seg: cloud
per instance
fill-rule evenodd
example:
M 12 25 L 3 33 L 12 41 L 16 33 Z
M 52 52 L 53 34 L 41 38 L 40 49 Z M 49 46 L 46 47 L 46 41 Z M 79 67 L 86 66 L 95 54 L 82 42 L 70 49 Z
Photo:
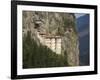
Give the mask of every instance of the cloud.
M 85 15 L 84 13 L 75 13 L 75 17 L 78 18 Z

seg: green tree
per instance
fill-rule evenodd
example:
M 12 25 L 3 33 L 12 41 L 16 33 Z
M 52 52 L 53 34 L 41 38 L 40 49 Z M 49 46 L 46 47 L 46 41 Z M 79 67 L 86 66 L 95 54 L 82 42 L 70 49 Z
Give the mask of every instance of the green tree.
M 34 68 L 49 67 L 55 67 L 68 66 L 67 63 L 67 61 L 65 60 L 67 60 L 64 56 L 60 55 L 57 54 L 47 47 L 42 45 L 38 46 L 34 39 L 32 39 L 30 33 L 28 32 L 27 36 L 23 38 L 23 68 Z

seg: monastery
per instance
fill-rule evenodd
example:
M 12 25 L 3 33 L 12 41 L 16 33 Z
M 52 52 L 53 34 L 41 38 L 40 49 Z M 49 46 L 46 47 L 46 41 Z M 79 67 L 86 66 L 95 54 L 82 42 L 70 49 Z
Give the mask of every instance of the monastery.
M 39 30 L 41 22 L 42 21 L 36 20 L 35 25 L 35 27 L 34 27 L 36 31 L 36 34 L 41 44 L 46 46 L 52 50 L 54 52 L 58 54 L 61 54 L 61 36 L 51 36 L 50 34 L 44 33 L 40 31 Z M 26 28 L 24 29 L 23 30 L 23 34 L 28 34 L 26 33 L 30 30 L 27 28 Z
M 61 37 L 59 36 L 50 36 L 45 33 L 42 33 L 37 31 L 37 36 L 39 39 L 41 44 L 45 45 L 46 46 L 52 50 L 52 51 L 58 53 L 56 54 L 61 54 Z

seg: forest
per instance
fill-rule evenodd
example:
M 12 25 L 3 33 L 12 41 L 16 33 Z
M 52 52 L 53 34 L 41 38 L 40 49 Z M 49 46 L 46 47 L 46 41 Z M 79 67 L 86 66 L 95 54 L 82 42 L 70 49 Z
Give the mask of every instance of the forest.
M 31 38 L 30 32 L 28 32 L 27 36 L 24 36 L 23 41 L 23 68 L 36 68 L 51 67 L 61 67 L 68 66 L 67 59 L 67 57 L 62 55 L 57 54 L 50 49 L 46 47 L 48 46 L 38 45 L 37 44 L 34 39 Z

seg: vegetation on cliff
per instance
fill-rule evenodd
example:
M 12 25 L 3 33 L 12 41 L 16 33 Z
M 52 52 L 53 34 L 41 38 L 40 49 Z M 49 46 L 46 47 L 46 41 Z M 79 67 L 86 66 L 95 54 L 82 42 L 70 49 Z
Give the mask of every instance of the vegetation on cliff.
M 77 35 L 75 26 L 76 26 L 75 18 L 74 14 L 70 13 L 53 12 L 49 12 L 31 11 L 23 11 L 23 34 L 22 32 L 23 36 L 23 68 L 30 68 L 47 67 L 52 67 L 69 66 L 78 66 L 79 64 L 79 50 L 78 35 Z M 45 32 L 45 33 L 50 35 L 51 36 L 61 36 L 61 55 L 59 55 L 54 52 L 49 48 L 48 47 L 43 45 L 40 43 L 36 33 L 37 31 L 41 32 Z
M 55 53 L 51 50 L 45 46 L 41 45 L 39 47 L 36 43 L 31 37 L 30 33 L 29 32 L 25 38 L 24 36 L 23 43 L 23 68 L 39 68 L 43 67 L 41 68 L 46 67 L 59 67 L 68 66 L 66 59 L 67 58 L 61 55 L 59 55 Z

